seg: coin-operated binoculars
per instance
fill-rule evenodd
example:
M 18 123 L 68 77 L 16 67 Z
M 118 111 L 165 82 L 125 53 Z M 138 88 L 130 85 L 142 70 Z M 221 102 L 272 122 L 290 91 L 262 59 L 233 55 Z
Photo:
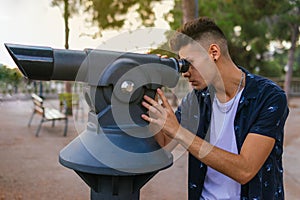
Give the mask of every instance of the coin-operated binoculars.
M 60 152 L 59 161 L 63 166 L 73 169 L 88 185 L 91 189 L 91 199 L 120 200 L 139 199 L 140 188 L 159 171 L 172 165 L 172 154 L 161 148 L 154 139 L 154 134 L 149 131 L 148 123 L 141 119 L 141 114 L 148 111 L 141 105 L 144 94 L 154 98 L 156 93 L 156 89 L 163 86 L 174 87 L 178 81 L 180 72 L 188 70 L 188 63 L 184 60 L 179 60 L 172 58 L 162 58 L 155 55 L 119 52 L 100 50 L 86 50 L 82 51 L 55 49 L 44 47 L 5 44 L 10 54 L 25 77 L 35 80 L 51 80 L 76 81 L 87 83 L 83 95 L 89 107 L 88 120 L 85 130 Z

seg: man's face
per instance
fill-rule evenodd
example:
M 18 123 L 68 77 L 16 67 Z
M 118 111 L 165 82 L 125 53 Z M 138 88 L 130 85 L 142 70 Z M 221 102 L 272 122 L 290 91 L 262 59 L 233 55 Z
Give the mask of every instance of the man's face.
M 190 64 L 189 70 L 185 73 L 183 73 L 183 76 L 188 79 L 194 89 L 201 90 L 205 88 L 212 82 L 215 72 L 216 67 L 214 63 L 213 63 L 206 50 L 203 48 L 197 43 L 193 43 L 182 47 L 179 51 L 179 54 L 180 58 L 186 59 Z

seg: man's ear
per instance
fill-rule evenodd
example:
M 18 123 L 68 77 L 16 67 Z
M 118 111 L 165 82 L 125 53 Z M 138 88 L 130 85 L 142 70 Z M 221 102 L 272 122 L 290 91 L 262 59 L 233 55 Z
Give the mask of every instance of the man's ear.
M 216 44 L 211 44 L 209 47 L 209 48 L 208 52 L 213 61 L 216 62 L 220 57 L 220 53 L 221 55 L 220 51 L 220 47 Z

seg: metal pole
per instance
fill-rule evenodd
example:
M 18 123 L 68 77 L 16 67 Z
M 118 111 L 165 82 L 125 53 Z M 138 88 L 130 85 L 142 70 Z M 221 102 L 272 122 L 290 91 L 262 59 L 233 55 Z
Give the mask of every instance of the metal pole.
M 43 98 L 43 86 L 42 81 L 40 81 L 39 86 L 39 96 Z

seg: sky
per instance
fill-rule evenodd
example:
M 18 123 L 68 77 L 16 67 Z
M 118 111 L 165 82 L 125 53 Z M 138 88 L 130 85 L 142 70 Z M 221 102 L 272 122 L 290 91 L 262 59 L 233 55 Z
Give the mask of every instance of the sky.
M 58 7 L 50 7 L 51 0 L 0 0 L 0 24 L 1 28 L 0 35 L 0 63 L 12 68 L 16 67 L 15 63 L 9 55 L 3 44 L 8 43 L 41 46 L 48 46 L 54 48 L 63 49 L 65 42 L 64 23 L 61 11 Z M 75 15 L 70 21 L 70 36 L 69 43 L 70 49 L 77 49 L 81 50 L 85 48 L 95 48 L 112 40 L 116 37 L 123 38 L 119 36 L 126 33 L 130 30 L 125 28 L 123 30 L 113 31 L 106 31 L 101 38 L 94 39 L 81 33 L 93 33 L 99 30 L 95 27 L 88 27 L 83 18 Z M 159 29 L 169 29 L 168 24 L 163 19 L 162 15 L 173 7 L 173 0 L 165 0 L 163 5 L 158 5 L 154 8 L 158 19 L 155 23 L 155 27 Z M 128 18 L 132 25 L 131 25 L 130 29 L 136 31 L 135 23 L 137 23 L 135 19 L 136 13 L 129 13 Z M 143 32 L 143 42 L 147 38 Z M 156 36 L 157 41 L 159 37 Z M 132 36 L 136 38 L 138 36 Z

